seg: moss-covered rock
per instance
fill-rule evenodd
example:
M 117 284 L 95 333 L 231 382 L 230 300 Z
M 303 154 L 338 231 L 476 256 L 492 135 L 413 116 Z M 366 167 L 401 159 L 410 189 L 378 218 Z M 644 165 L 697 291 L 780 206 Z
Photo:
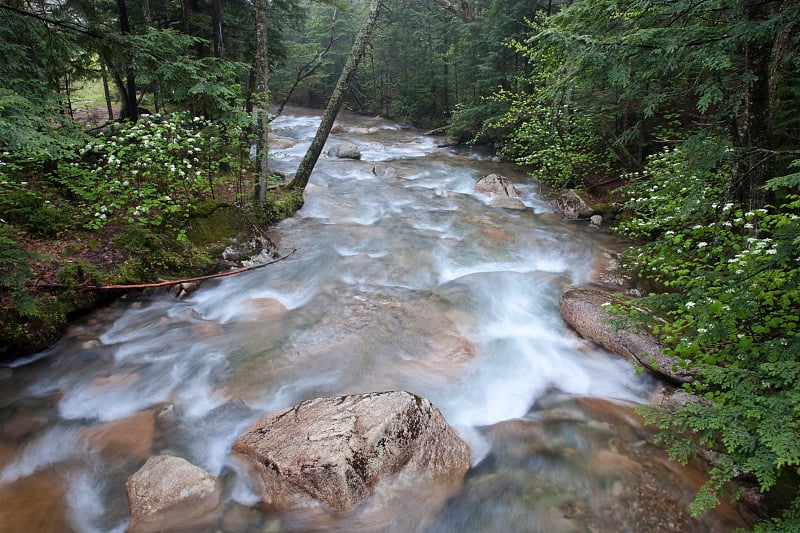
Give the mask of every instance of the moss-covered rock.
M 270 189 L 267 193 L 267 204 L 264 209 L 264 220 L 266 224 L 273 224 L 291 216 L 302 207 L 304 201 L 302 189 L 281 188 Z

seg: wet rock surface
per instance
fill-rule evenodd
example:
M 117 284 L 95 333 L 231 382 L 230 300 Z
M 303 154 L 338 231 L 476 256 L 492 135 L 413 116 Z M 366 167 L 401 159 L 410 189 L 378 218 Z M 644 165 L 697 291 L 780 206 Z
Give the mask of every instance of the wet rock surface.
M 673 383 L 685 383 L 692 380 L 691 373 L 661 352 L 663 347 L 655 337 L 642 329 L 629 325 L 622 326 L 613 322 L 614 316 L 605 307 L 617 301 L 618 297 L 611 293 L 590 287 L 571 287 L 564 292 L 560 301 L 560 312 L 565 321 L 583 337 L 614 353 L 621 355 L 635 364 L 640 365 L 656 375 Z
M 519 198 L 519 193 L 507 177 L 497 174 L 491 174 L 477 181 L 475 188 L 475 192 L 494 198 L 498 197 L 513 198 Z
M 559 194 L 555 200 L 555 205 L 564 216 L 571 219 L 583 219 L 591 217 L 594 213 L 594 209 L 590 204 L 587 193 L 573 189 L 564 189 Z
M 429 401 L 406 392 L 386 392 L 309 400 L 289 409 L 262 417 L 233 443 L 233 452 L 248 466 L 258 479 L 260 497 L 268 507 L 279 509 L 325 506 L 333 510 L 347 511 L 372 494 L 380 481 L 402 471 L 420 484 L 461 479 L 469 467 L 469 448 L 436 408 Z
M 641 425 L 632 405 L 601 399 L 553 393 L 523 418 L 504 421 L 487 428 L 485 434 L 491 446 L 490 454 L 467 475 L 461 499 L 451 503 L 430 530 L 484 532 L 509 531 L 586 532 L 716 532 L 748 527 L 752 519 L 739 508 L 727 503 L 695 519 L 690 516 L 688 506 L 704 478 L 699 465 L 679 466 L 666 460 L 661 450 L 650 443 L 650 431 Z
M 327 156 L 347 159 L 360 159 L 362 154 L 358 146 L 352 143 L 343 143 L 332 146 L 327 152 Z
M 100 451 L 106 458 L 125 457 L 145 461 L 149 456 L 152 450 L 155 431 L 155 415 L 153 411 L 149 410 L 140 412 L 125 418 L 102 423 L 88 428 L 81 433 L 81 439 L 91 449 Z
M 127 480 L 126 487 L 130 504 L 131 523 L 128 531 L 137 533 L 161 531 L 196 531 L 215 523 L 219 517 L 221 498 L 221 492 L 216 478 L 207 472 L 179 457 L 162 455 L 151 458 L 134 474 Z

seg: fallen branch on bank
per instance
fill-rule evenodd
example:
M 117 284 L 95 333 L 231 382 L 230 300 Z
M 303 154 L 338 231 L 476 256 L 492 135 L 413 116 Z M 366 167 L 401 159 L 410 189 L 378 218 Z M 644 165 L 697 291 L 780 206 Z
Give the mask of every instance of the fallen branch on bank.
M 289 254 L 274 260 L 264 263 L 241 268 L 225 272 L 191 278 L 153 283 L 128 285 L 114 285 L 96 286 L 95 289 L 102 290 L 137 289 L 156 288 L 176 285 L 186 283 L 193 283 L 210 279 L 225 277 L 261 268 L 284 260 L 295 253 L 297 249 L 293 249 Z
M 446 125 L 441 127 L 430 130 L 423 133 L 423 135 L 428 136 L 440 135 L 446 133 L 446 131 L 452 126 L 450 125 Z
M 156 288 L 172 286 L 183 284 L 195 283 L 206 280 L 230 276 L 241 273 L 254 270 L 283 261 L 295 253 L 298 249 L 294 249 L 284 256 L 268 262 L 214 274 L 190 278 L 157 282 L 152 283 L 134 284 L 101 285 L 87 286 L 84 288 L 96 290 L 127 290 Z M 35 288 L 62 288 L 66 285 L 60 284 L 40 284 L 33 283 L 25 285 Z

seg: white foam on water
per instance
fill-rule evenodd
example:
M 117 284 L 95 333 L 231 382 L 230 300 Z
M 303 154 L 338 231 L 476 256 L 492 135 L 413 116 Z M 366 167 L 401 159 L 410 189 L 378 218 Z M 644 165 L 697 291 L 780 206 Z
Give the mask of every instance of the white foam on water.
M 220 476 L 225 468 L 233 463 L 230 453 L 232 442 L 236 436 L 243 434 L 256 418 L 252 416 L 242 418 L 228 416 L 220 420 L 215 420 L 213 424 L 201 424 L 201 432 L 194 434 L 190 434 L 190 440 L 186 445 L 189 455 L 189 461 L 216 476 Z M 186 424 L 190 427 L 193 423 L 191 417 Z M 241 498 L 247 498 L 243 492 Z
M 182 385 L 176 390 L 175 405 L 186 417 L 195 418 L 205 415 L 210 411 L 226 402 L 227 397 L 215 391 L 215 383 L 218 375 L 224 372 L 227 360 L 226 355 L 219 353 L 209 353 L 199 347 L 190 351 L 186 357 L 193 361 L 202 360 L 202 365 L 181 368 L 181 365 L 174 365 L 170 376 L 172 381 Z
M 230 499 L 233 501 L 243 505 L 249 506 L 257 504 L 261 498 L 254 490 L 252 486 L 249 471 L 238 461 L 234 458 L 229 456 L 226 461 L 225 466 L 230 469 L 235 473 L 230 493 Z
M 25 445 L 22 452 L 12 459 L 0 472 L 0 483 L 8 483 L 29 476 L 38 471 L 50 467 L 75 456 L 77 451 L 77 430 L 60 426 L 55 426 L 50 428 Z
M 636 374 L 630 364 L 600 352 L 591 357 L 577 351 L 573 341 L 562 332 L 563 325 L 557 313 L 559 290 L 552 277 L 545 274 L 523 274 L 507 272 L 491 272 L 467 276 L 441 288 L 443 296 L 475 311 L 474 320 L 467 328 L 467 336 L 479 345 L 477 357 L 458 384 L 447 386 L 444 394 L 432 393 L 450 422 L 460 427 L 484 426 L 525 415 L 537 397 L 553 386 L 570 394 L 597 395 L 640 402 L 651 384 Z
M 76 531 L 88 533 L 123 533 L 127 528 L 129 520 L 125 519 L 112 526 L 97 524 L 107 521 L 104 497 L 108 490 L 107 483 L 100 481 L 85 471 L 68 477 L 67 503 L 70 509 L 69 520 Z
M 169 382 L 175 371 L 171 372 L 156 372 L 151 375 L 144 375 L 134 381 L 121 381 L 118 385 L 98 386 L 88 382 L 76 383 L 72 386 L 62 387 L 64 394 L 58 404 L 59 415 L 66 420 L 92 419 L 106 421 L 123 418 L 158 403 L 170 400 L 172 391 L 179 384 Z
M 334 245 L 334 248 L 339 255 L 343 257 L 351 257 L 360 255 L 364 255 L 370 258 L 374 259 L 386 257 L 390 252 L 387 250 L 376 250 L 378 251 L 360 248 L 350 248 L 338 245 Z

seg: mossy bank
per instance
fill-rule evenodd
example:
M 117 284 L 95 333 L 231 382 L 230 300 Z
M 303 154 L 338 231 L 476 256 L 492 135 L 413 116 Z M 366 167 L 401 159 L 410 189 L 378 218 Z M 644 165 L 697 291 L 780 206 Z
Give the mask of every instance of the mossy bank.
M 269 244 L 262 231 L 265 227 L 291 215 L 303 205 L 302 191 L 271 191 L 268 205 L 262 214 L 227 202 L 211 201 L 198 206 L 191 216 L 182 220 L 181 231 L 170 231 L 138 225 L 120 226 L 109 225 L 97 230 L 80 231 L 55 237 L 33 239 L 22 235 L 4 236 L 3 260 L 0 266 L 0 360 L 9 360 L 46 349 L 60 338 L 71 321 L 130 291 L 101 289 L 105 285 L 137 284 L 205 275 L 227 269 L 244 259 L 260 252 Z

